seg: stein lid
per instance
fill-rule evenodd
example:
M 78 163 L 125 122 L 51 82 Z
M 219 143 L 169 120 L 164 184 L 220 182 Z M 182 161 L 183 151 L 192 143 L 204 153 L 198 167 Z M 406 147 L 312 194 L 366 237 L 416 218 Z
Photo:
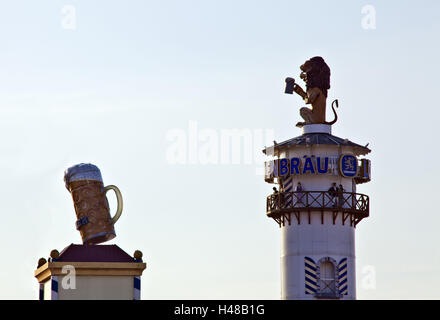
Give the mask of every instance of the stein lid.
M 102 176 L 98 167 L 92 164 L 88 163 L 83 163 L 72 166 L 65 171 L 64 176 L 65 186 L 69 191 L 69 185 L 72 181 L 85 180 L 95 180 L 103 182 Z

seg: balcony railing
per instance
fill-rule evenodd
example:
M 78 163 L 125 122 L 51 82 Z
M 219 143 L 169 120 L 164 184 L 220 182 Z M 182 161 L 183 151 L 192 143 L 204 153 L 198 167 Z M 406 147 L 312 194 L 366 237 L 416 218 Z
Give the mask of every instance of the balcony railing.
M 272 194 L 267 197 L 267 207 L 266 211 L 268 216 L 275 218 L 287 213 L 306 211 L 324 211 L 341 212 L 355 215 L 357 220 L 364 218 L 369 216 L 369 197 L 363 194 L 346 192 L 339 193 L 335 196 L 330 195 L 330 193 L 326 191 L 301 191 L 297 192 L 280 192 Z

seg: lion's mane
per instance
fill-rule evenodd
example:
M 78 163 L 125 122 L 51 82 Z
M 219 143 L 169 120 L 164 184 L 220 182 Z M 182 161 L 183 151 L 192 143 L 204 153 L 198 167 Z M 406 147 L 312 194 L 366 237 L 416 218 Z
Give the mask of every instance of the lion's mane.
M 305 72 L 310 66 L 311 68 L 307 73 L 306 71 L 307 76 L 307 80 L 306 85 L 307 91 L 309 88 L 318 87 L 324 94 L 327 98 L 327 90 L 330 89 L 330 69 L 322 57 L 317 56 L 310 59 L 305 62 L 303 66 L 301 66 L 301 70 Z

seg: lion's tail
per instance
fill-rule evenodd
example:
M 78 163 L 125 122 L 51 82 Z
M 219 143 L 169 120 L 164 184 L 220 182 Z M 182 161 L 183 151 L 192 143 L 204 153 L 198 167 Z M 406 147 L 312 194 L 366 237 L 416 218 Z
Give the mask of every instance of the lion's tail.
M 325 124 L 332 125 L 338 120 L 338 117 L 336 111 L 334 107 L 334 103 L 335 104 L 337 109 L 338 107 L 338 101 L 336 98 L 332 103 L 332 109 L 334 113 L 335 117 L 333 121 L 329 122 L 325 122 Z

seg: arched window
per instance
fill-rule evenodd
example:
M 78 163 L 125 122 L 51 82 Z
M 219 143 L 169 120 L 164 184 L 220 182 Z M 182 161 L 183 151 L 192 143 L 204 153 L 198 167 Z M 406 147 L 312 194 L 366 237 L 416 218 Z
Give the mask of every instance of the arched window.
M 318 265 L 318 286 L 316 294 L 317 297 L 326 298 L 341 298 L 338 291 L 337 278 L 337 272 L 336 261 L 330 257 L 326 257 L 319 260 Z
M 335 271 L 335 267 L 333 263 L 329 261 L 323 261 L 320 265 L 320 278 L 319 285 L 320 293 L 322 293 L 326 295 L 332 295 L 336 294 L 336 286 Z

